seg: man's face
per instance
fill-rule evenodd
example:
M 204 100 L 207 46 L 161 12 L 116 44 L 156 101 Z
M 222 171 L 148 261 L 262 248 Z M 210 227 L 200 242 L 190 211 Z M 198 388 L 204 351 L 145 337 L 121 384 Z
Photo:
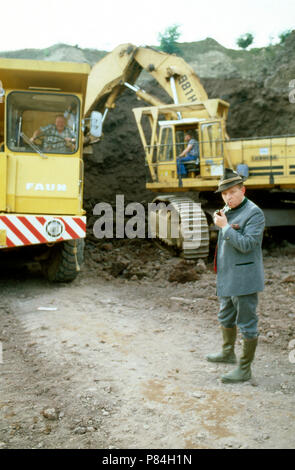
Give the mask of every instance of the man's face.
M 221 194 L 224 201 L 230 208 L 234 208 L 241 204 L 243 200 L 245 192 L 245 187 L 243 186 L 241 187 L 236 185 L 222 192 Z
M 185 142 L 188 142 L 191 138 L 192 137 L 188 134 L 186 134 L 184 138 Z
M 55 123 L 56 127 L 58 131 L 58 132 L 62 132 L 64 130 L 65 126 L 65 119 L 62 117 L 57 117 Z

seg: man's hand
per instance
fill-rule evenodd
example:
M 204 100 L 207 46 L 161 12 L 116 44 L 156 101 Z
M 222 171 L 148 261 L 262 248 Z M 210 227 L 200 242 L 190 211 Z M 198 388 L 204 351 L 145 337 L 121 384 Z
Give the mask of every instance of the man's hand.
M 221 209 L 220 211 L 215 213 L 214 217 L 214 221 L 217 226 L 221 228 L 225 227 L 228 223 L 227 218 L 223 211 Z
M 64 139 L 66 143 L 66 146 L 72 149 L 73 150 L 75 146 L 76 139 L 74 138 L 65 137 Z

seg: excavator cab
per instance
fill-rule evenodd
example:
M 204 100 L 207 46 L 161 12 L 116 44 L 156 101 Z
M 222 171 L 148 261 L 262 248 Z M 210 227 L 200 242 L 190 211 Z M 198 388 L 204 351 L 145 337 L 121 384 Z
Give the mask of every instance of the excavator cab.
M 183 191 L 187 190 L 214 189 L 223 173 L 224 166 L 232 167 L 226 152 L 226 139 L 225 122 L 223 117 L 208 117 L 208 113 L 204 109 L 204 105 L 201 103 L 197 105 L 169 105 L 158 107 L 135 108 L 133 111 L 145 152 L 148 172 L 147 188 L 159 191 L 167 189 Z M 194 161 L 186 162 L 187 174 L 186 178 L 180 178 L 177 169 L 177 158 L 187 145 L 184 136 L 187 131 L 192 132 L 199 145 L 199 162 Z
M 160 181 L 178 178 L 177 169 L 177 158 L 187 146 L 187 142 L 185 142 L 185 133 L 190 132 L 199 145 L 199 159 L 187 161 L 183 162 L 187 170 L 187 174 L 186 178 L 214 178 L 219 177 L 223 174 L 224 156 L 224 138 L 222 126 L 220 121 L 207 121 L 202 122 L 198 121 L 188 124 L 184 119 L 177 121 L 167 121 L 159 122 L 160 127 L 158 141 L 156 158 L 154 162 L 154 168 Z
M 180 155 L 185 148 L 186 148 L 188 144 L 185 140 L 185 134 L 190 133 L 197 142 L 199 148 L 199 143 L 198 126 L 194 126 L 193 128 L 184 128 L 176 126 L 175 128 L 176 144 L 176 157 Z M 200 172 L 199 156 L 197 159 L 192 158 L 192 159 L 183 162 L 183 164 L 186 169 L 188 178 L 192 178 L 197 176 Z
M 185 141 L 185 134 L 189 131 L 193 133 L 195 139 L 199 142 L 199 130 L 198 123 L 191 126 L 186 125 L 181 121 L 159 121 L 159 130 L 156 158 L 154 156 L 154 168 L 159 180 L 166 180 L 178 178 L 177 171 L 177 158 L 182 152 L 186 148 L 187 144 Z M 194 177 L 199 174 L 200 170 L 199 163 L 193 160 L 184 163 L 188 171 L 188 177 Z

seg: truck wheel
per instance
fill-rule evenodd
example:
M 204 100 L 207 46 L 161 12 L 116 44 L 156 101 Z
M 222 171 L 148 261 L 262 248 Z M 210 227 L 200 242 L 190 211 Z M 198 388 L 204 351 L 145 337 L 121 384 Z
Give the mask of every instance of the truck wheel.
M 50 249 L 49 256 L 42 264 L 42 271 L 47 279 L 52 282 L 72 282 L 77 276 L 84 258 L 84 246 L 85 244 L 84 239 L 78 239 L 76 240 L 71 240 L 59 243 L 54 246 Z

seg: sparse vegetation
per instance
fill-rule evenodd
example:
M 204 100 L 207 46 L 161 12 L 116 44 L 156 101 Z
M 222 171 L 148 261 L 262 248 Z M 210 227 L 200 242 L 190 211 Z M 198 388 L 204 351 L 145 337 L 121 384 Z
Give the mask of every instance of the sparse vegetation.
M 282 32 L 278 35 L 281 44 L 285 43 L 285 42 L 287 38 L 292 32 L 292 31 L 293 30 L 289 29 L 287 30 L 286 30 Z

